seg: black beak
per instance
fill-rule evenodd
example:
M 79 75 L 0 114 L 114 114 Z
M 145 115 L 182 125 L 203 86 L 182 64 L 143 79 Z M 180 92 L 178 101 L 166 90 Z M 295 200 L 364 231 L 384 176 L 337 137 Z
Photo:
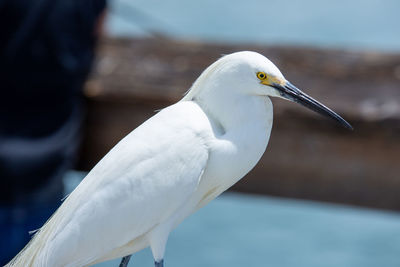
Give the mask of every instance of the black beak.
M 283 85 L 279 84 L 273 84 L 272 86 L 278 90 L 281 96 L 294 102 L 296 102 L 316 112 L 333 119 L 346 128 L 351 130 L 354 128 L 350 124 L 332 110 L 320 103 L 304 93 L 299 89 L 289 82 L 285 82 L 287 83 Z

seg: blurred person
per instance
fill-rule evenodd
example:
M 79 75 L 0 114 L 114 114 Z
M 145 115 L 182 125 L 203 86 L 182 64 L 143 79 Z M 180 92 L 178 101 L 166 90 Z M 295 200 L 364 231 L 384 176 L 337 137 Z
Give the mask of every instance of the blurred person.
M 94 48 L 106 5 L 106 0 L 0 0 L 0 93 L 0 266 L 4 265 L 23 248 L 30 238 L 28 231 L 40 228 L 60 204 L 63 194 L 63 177 L 66 171 L 72 167 L 79 141 L 79 131 L 83 113 L 82 104 L 82 88 L 90 70 L 94 55 Z

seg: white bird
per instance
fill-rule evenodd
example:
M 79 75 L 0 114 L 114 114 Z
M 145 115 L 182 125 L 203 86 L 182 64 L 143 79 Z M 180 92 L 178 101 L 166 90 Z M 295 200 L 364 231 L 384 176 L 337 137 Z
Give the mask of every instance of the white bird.
M 7 266 L 55 267 L 60 266 L 88 266 L 110 259 L 124 257 L 121 266 L 126 266 L 131 254 L 150 246 L 156 266 L 163 266 L 164 253 L 169 233 L 183 220 L 233 185 L 253 168 L 262 156 L 267 146 L 273 121 L 273 109 L 270 97 L 282 97 L 301 104 L 320 113 L 331 117 L 346 127 L 352 127 L 337 114 L 302 92 L 287 81 L 276 66 L 265 57 L 257 53 L 244 51 L 224 56 L 207 68 L 194 83 L 182 100 L 162 110 L 134 130 L 118 143 L 88 174 L 41 229 L 35 235 L 31 241 Z

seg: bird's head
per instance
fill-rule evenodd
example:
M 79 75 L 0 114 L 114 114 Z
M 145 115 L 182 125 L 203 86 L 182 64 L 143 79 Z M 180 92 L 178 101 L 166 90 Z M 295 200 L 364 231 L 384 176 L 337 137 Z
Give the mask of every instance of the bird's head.
M 259 53 L 247 51 L 243 51 L 224 56 L 208 67 L 196 81 L 184 99 L 190 99 L 201 93 L 202 88 L 211 88 L 210 91 L 217 91 L 217 88 L 229 88 L 230 92 L 233 90 L 241 94 L 263 96 L 278 97 L 298 103 L 316 112 L 333 119 L 348 129 L 352 129 L 352 126 L 336 113 L 327 107 L 306 94 L 284 78 L 279 69 L 268 59 Z

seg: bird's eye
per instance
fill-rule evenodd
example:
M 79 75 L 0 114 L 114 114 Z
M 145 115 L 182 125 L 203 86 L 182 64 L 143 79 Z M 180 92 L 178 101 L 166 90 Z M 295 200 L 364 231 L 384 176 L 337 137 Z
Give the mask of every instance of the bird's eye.
M 263 80 L 265 80 L 267 76 L 266 75 L 264 72 L 258 72 L 257 75 L 258 79 Z

